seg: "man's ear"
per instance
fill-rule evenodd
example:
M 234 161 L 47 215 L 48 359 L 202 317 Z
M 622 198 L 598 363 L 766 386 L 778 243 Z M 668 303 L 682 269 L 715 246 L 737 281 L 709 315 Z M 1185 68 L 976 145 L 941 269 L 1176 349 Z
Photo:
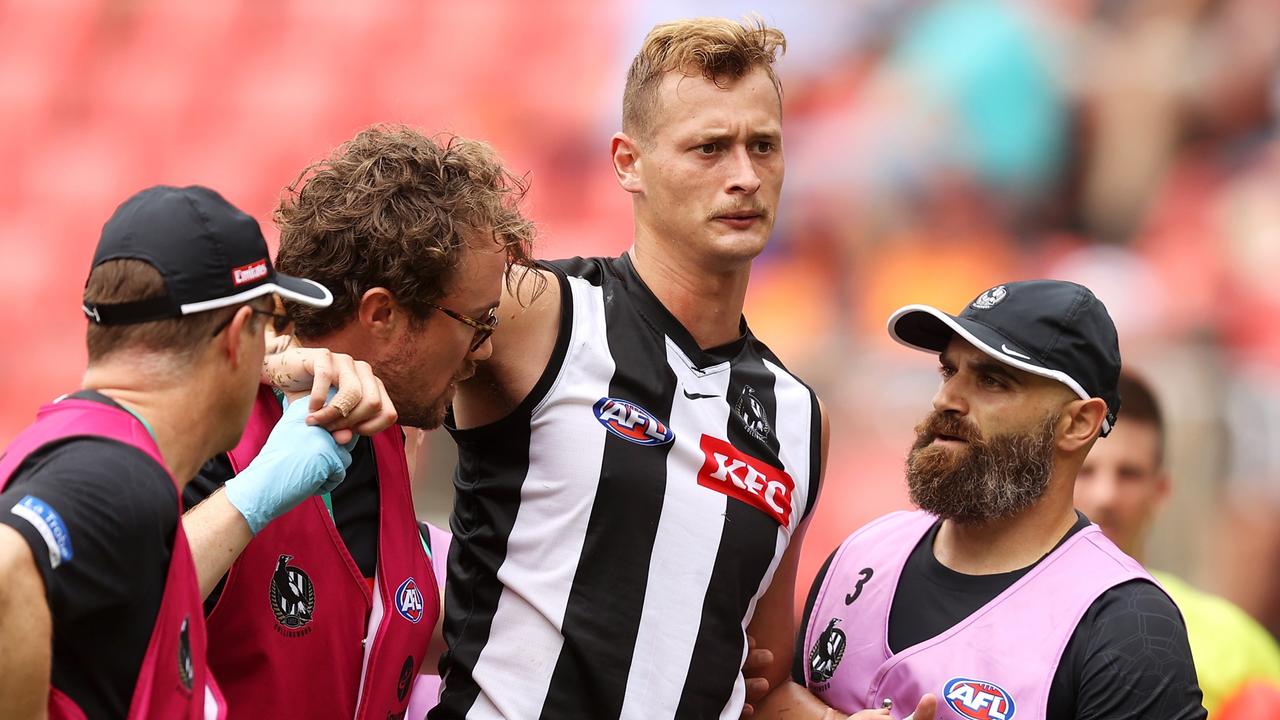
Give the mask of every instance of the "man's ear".
M 1060 416 L 1058 426 L 1057 447 L 1065 453 L 1072 453 L 1082 448 L 1088 449 L 1096 437 L 1100 434 L 1102 423 L 1106 415 L 1106 403 L 1099 398 L 1073 400 L 1065 405 Z
M 375 287 L 366 291 L 361 297 L 357 311 L 357 322 L 376 338 L 388 338 L 393 336 L 408 319 L 405 310 L 396 300 L 390 291 L 382 287 Z
M 256 332 L 248 332 L 255 330 L 253 322 L 253 312 L 247 304 L 238 308 L 226 328 L 214 341 L 219 344 L 219 353 L 224 353 L 233 368 L 238 368 L 241 361 L 241 353 L 248 342 L 266 342 L 260 326 Z
M 624 190 L 633 193 L 643 193 L 643 185 L 640 177 L 639 168 L 641 161 L 641 154 L 639 144 L 626 133 L 618 132 L 611 138 L 611 154 L 616 177 L 619 184 Z

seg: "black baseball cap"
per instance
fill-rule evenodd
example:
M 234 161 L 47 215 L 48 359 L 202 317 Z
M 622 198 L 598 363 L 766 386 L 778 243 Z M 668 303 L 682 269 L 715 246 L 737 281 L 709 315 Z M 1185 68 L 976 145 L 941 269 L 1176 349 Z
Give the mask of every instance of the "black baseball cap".
M 199 186 L 180 187 L 157 186 L 138 192 L 119 206 L 104 226 L 91 267 L 110 260 L 135 259 L 149 263 L 162 275 L 167 292 L 163 295 L 124 303 L 84 303 L 82 308 L 91 321 L 103 325 L 124 325 L 177 317 L 240 304 L 272 292 L 290 300 L 317 307 L 328 307 L 334 300 L 329 290 L 317 282 L 275 272 L 260 226 L 254 218 L 236 208 L 215 191 Z
M 1034 280 L 1001 284 L 982 292 L 957 317 L 926 305 L 907 305 L 891 315 L 886 329 L 897 342 L 919 350 L 941 354 L 955 333 L 990 357 L 1013 367 L 1061 382 L 1083 399 L 1100 397 L 1108 406 L 1101 433 L 1105 437 L 1115 423 L 1121 403 L 1117 387 L 1121 366 L 1117 332 L 1105 306 L 1088 288 L 1071 282 L 1052 280 Z

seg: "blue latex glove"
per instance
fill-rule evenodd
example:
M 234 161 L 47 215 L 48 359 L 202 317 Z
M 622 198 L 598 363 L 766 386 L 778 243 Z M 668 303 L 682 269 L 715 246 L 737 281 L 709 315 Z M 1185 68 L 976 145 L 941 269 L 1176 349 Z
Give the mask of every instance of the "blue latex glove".
M 291 402 L 256 458 L 240 473 L 225 483 L 227 500 L 242 514 L 255 535 L 272 520 L 288 511 L 311 495 L 330 491 L 340 484 L 351 461 L 350 451 L 335 442 L 331 434 L 323 428 L 304 424 L 308 411 L 308 402 Z

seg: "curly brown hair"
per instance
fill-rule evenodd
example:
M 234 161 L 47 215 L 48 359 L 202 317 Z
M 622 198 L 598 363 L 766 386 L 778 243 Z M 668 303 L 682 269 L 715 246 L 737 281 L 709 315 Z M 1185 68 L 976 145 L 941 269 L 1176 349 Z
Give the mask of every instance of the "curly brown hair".
M 650 31 L 629 68 L 623 95 L 622 125 L 624 132 L 642 138 L 650 130 L 657 107 L 657 91 L 663 77 L 667 72 L 680 72 L 689 77 L 700 75 L 722 87 L 758 68 L 764 68 L 781 97 L 781 86 L 772 66 L 786 47 L 785 35 L 779 30 L 768 26 L 757 16 L 749 16 L 741 23 L 724 18 L 704 17 L 659 24 Z
M 321 337 L 344 326 L 354 316 L 364 292 L 373 287 L 386 287 L 415 319 L 423 319 L 433 310 L 428 303 L 441 297 L 459 262 L 468 236 L 479 231 L 505 247 L 509 266 L 530 267 L 534 225 L 520 214 L 517 206 L 527 190 L 527 182 L 505 170 L 490 147 L 482 142 L 446 135 L 441 142 L 408 127 L 379 125 L 365 129 L 337 149 L 333 155 L 304 169 L 287 191 L 274 215 L 281 232 L 276 267 L 284 272 L 316 280 L 332 290 L 334 301 L 327 309 L 288 303 L 299 337 Z

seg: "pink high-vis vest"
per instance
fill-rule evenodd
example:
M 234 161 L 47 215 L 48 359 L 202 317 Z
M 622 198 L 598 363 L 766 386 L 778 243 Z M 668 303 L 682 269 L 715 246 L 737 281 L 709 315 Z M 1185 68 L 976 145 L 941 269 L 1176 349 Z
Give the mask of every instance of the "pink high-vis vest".
M 219 690 L 208 670 L 206 632 L 201 594 L 193 562 L 180 518 L 180 501 L 175 507 L 176 531 L 162 600 L 132 696 L 128 718 L 180 718 L 213 720 L 225 718 L 225 707 Z M 16 470 L 28 456 L 50 443 L 73 437 L 103 437 L 137 448 L 163 468 L 164 462 L 153 438 L 137 418 L 124 410 L 93 401 L 72 398 L 46 405 L 38 411 L 37 419 L 10 444 L 0 462 L 0 492 L 6 488 Z M 64 693 L 50 686 L 48 715 L 55 720 L 79 720 L 85 718 L 83 711 Z
M 427 667 L 417 678 L 413 687 L 406 717 L 416 719 L 425 718 L 428 711 L 438 703 L 442 681 L 439 675 L 435 674 L 437 668 Z M 439 587 L 443 588 L 447 574 L 447 559 L 452 537 L 450 533 L 433 525 L 428 525 L 433 570 Z
M 437 585 L 418 532 L 400 427 L 394 426 L 372 438 L 379 485 L 379 527 L 378 560 L 373 592 L 349 553 L 321 497 L 312 497 L 270 523 L 252 540 L 230 570 L 218 602 L 208 619 L 210 631 L 209 663 L 218 676 L 232 713 L 249 717 L 278 718 L 402 718 L 440 610 Z M 283 411 L 272 391 L 264 386 L 260 391 L 243 438 L 229 456 L 237 473 L 257 455 Z
M 1045 717 L 1050 686 L 1067 643 L 1089 606 L 1106 590 L 1134 578 L 1153 581 L 1143 568 L 1104 537 L 1096 524 L 1077 532 L 1005 591 L 951 629 L 894 655 L 888 647 L 888 618 L 900 576 L 909 555 L 937 519 L 923 512 L 898 512 L 879 518 L 849 537 L 836 552 L 814 605 L 805 638 L 807 687 L 822 700 L 843 713 L 880 707 L 885 698 L 893 700 L 892 717 L 901 719 L 912 711 L 922 694 L 933 693 L 939 698 L 937 720 L 1041 720 Z

